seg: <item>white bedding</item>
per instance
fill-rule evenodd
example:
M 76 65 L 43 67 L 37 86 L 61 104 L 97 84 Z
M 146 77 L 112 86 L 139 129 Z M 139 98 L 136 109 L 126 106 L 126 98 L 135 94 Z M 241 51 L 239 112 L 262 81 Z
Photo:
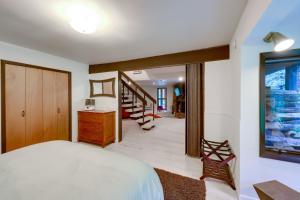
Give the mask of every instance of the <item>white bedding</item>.
M 53 141 L 26 147 L 0 156 L 0 199 L 3 200 L 163 200 L 163 190 L 159 178 L 153 168 L 142 162 L 96 147 L 63 141 Z

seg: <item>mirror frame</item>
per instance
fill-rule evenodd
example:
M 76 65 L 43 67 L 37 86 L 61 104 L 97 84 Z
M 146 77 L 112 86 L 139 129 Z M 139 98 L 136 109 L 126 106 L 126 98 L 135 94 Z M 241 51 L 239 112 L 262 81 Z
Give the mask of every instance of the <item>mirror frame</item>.
M 111 79 L 97 80 L 89 80 L 90 84 L 90 95 L 91 99 L 93 97 L 111 97 L 115 98 L 116 97 L 115 90 L 115 78 L 109 78 Z M 112 94 L 103 94 L 105 93 L 99 94 L 95 94 L 94 91 L 94 83 L 102 83 L 100 84 L 104 85 L 102 84 L 106 82 L 112 82 Z M 103 91 L 103 85 L 102 87 L 102 93 Z

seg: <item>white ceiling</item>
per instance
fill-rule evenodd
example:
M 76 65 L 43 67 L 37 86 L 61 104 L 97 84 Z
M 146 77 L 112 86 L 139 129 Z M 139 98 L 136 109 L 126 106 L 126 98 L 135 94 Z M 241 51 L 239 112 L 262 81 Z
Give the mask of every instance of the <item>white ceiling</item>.
M 178 77 L 183 77 L 185 80 L 185 66 L 179 65 L 181 66 L 175 66 L 159 68 L 155 68 L 151 69 L 141 70 L 141 74 L 136 74 L 132 73 L 135 71 L 129 71 L 125 72 L 129 77 L 136 81 L 139 85 L 148 86 L 154 85 L 159 86 L 171 85 L 180 82 Z
M 232 37 L 247 0 L 121 0 L 81 0 L 81 2 L 91 5 L 105 22 L 98 28 L 97 32 L 91 35 L 86 35 L 75 32 L 69 25 L 67 18 L 64 13 L 64 9 L 78 0 L 66 0 L 62 1 L 56 0 L 1 0 L 0 7 L 0 41 L 7 42 L 75 60 L 89 64 L 94 64 L 138 58 L 177 52 L 199 49 L 228 44 Z

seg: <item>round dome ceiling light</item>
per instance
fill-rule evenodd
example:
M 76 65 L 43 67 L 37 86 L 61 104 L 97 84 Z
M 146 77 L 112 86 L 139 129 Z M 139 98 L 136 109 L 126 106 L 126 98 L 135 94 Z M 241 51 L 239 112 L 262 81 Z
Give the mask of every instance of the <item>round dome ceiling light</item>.
M 69 22 L 72 28 L 78 32 L 85 34 L 90 34 L 96 32 L 98 23 L 98 17 L 97 15 L 92 9 L 82 5 L 74 5 L 67 8 L 66 13 L 70 21 L 71 22 Z
M 293 39 L 289 38 L 282 34 L 278 32 L 270 32 L 263 40 L 268 43 L 273 43 L 274 45 L 274 50 L 277 52 L 283 51 L 288 49 L 294 45 L 295 41 Z

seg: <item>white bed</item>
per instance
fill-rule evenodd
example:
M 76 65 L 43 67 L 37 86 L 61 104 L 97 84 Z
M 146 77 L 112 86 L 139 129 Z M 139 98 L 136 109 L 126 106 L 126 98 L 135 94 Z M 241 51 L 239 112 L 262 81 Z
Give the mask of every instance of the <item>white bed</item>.
M 96 147 L 63 141 L 53 141 L 26 147 L 0 156 L 0 199 L 3 200 L 163 200 L 163 190 L 158 176 L 152 167 L 140 161 L 133 159 Z

